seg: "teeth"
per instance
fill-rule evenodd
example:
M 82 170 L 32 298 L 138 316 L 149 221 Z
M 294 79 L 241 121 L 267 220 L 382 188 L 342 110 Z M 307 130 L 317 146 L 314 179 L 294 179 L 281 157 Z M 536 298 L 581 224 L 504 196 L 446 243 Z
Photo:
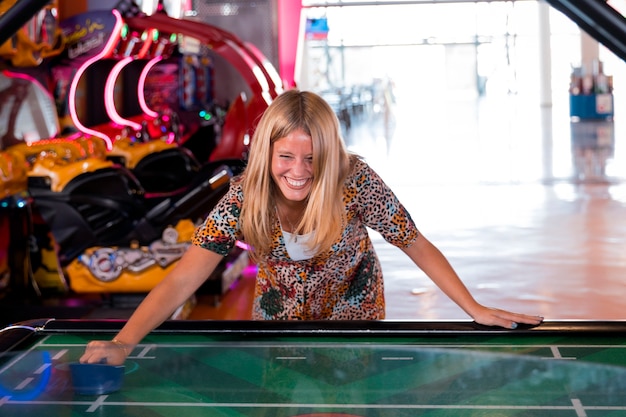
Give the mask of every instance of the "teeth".
M 300 187 L 305 185 L 307 181 L 306 179 L 302 180 L 294 180 L 290 178 L 286 178 L 286 180 L 289 184 L 290 185 L 294 187 Z

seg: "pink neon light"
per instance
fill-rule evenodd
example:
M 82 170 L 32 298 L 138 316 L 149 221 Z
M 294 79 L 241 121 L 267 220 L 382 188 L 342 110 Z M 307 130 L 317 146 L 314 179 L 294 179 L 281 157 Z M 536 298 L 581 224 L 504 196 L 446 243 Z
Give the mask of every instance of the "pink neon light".
M 117 10 L 113 9 L 112 12 L 116 19 L 116 23 L 112 31 L 112 33 L 102 51 L 86 61 L 83 65 L 79 67 L 71 83 L 69 92 L 68 103 L 71 119 L 76 127 L 83 132 L 90 135 L 102 138 L 106 143 L 108 150 L 111 150 L 113 144 L 111 138 L 104 133 L 88 128 L 82 124 L 78 118 L 76 107 L 75 97 L 78 84 L 81 77 L 89 66 L 95 62 L 109 55 L 117 43 L 119 35 L 123 26 L 123 21 L 121 15 Z
M 162 55 L 151 59 L 148 62 L 143 69 L 138 80 L 137 93 L 140 107 L 144 113 L 150 117 L 156 118 L 158 117 L 158 113 L 150 108 L 147 104 L 145 97 L 145 91 L 144 89 L 146 80 L 149 72 L 157 63 L 163 59 Z
M 23 73 L 15 72 L 8 70 L 2 70 L 3 74 L 8 77 L 11 78 L 17 78 L 27 80 L 35 84 L 39 88 L 47 95 L 53 100 L 52 96 L 43 86 L 37 79 L 29 75 Z
M 115 64 L 109 74 L 105 84 L 105 106 L 108 116 L 113 122 L 123 126 L 128 126 L 136 130 L 141 129 L 141 125 L 121 117 L 117 111 L 114 98 L 116 81 L 120 73 L 126 65 L 133 61 L 134 57 L 126 57 Z

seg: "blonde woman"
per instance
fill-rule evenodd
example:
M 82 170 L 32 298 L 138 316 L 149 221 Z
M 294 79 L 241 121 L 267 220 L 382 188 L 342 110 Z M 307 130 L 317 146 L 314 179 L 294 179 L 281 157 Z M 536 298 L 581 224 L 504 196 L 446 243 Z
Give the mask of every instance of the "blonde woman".
M 362 160 L 346 151 L 335 114 L 322 98 L 311 92 L 291 90 L 280 95 L 264 113 L 253 137 L 248 165 L 242 175 L 234 181 L 224 198 L 216 205 L 195 234 L 192 245 L 173 271 L 148 295 L 112 342 L 92 341 L 80 361 L 93 363 L 105 358 L 112 364 L 123 363 L 128 353 L 152 330 L 168 318 L 173 311 L 198 289 L 238 240 L 242 240 L 251 246 L 251 253 L 258 267 L 252 316 L 257 320 L 380 320 L 386 317 L 382 270 L 366 228 L 376 230 L 389 242 L 400 248 L 456 303 L 477 322 L 485 325 L 515 328 L 520 323 L 535 325 L 542 321 L 541 317 L 519 314 L 483 306 L 474 299 L 441 252 L 418 231 L 408 212 L 377 174 Z

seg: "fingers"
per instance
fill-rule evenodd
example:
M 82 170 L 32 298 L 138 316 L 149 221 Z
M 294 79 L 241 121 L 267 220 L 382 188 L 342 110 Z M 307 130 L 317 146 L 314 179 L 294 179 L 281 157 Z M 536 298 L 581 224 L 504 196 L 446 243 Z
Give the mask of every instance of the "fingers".
M 92 341 L 87 344 L 85 351 L 79 360 L 82 363 L 88 363 L 92 364 L 99 363 L 104 363 L 114 365 L 119 365 L 123 364 L 126 358 L 126 354 L 125 350 L 115 343 L 110 341 Z
M 534 316 L 523 314 L 515 313 L 497 309 L 486 309 L 485 314 L 480 317 L 475 319 L 478 323 L 490 326 L 498 326 L 510 329 L 516 329 L 519 324 L 538 325 L 543 321 L 543 317 L 539 316 Z
M 514 320 L 510 319 L 500 318 L 502 317 L 497 317 L 494 321 L 493 325 L 498 326 L 509 329 L 516 329 L 518 326 L 518 322 Z
M 510 320 L 517 322 L 515 323 L 520 323 L 532 325 L 536 325 L 540 324 L 543 320 L 543 317 L 539 316 L 534 316 L 522 314 L 514 313 L 508 313 L 513 315 L 512 319 Z
M 542 323 L 544 319 L 542 316 L 523 316 L 522 318 L 518 320 L 518 322 L 533 325 L 537 325 Z

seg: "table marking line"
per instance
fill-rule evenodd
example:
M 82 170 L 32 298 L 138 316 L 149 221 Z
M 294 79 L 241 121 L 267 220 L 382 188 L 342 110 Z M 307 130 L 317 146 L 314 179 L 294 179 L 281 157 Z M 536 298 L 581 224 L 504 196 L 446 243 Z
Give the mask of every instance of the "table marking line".
M 512 348 L 517 349 L 521 347 L 528 348 L 550 348 L 554 346 L 560 347 L 593 348 L 607 348 L 626 349 L 626 345 L 606 345 L 602 344 L 592 345 L 573 345 L 529 344 L 427 344 L 367 344 L 366 347 L 371 348 L 403 348 L 408 349 L 421 348 L 448 348 L 455 349 L 476 348 L 483 349 L 487 348 L 491 349 L 498 348 Z M 294 344 L 285 343 L 281 344 L 273 343 L 231 343 L 209 342 L 202 344 L 184 344 L 160 343 L 150 345 L 157 347 L 178 348 L 182 347 L 187 348 L 201 348 L 214 347 L 218 348 L 229 347 L 244 348 L 273 347 L 283 348 L 285 347 L 308 348 L 338 347 L 343 348 L 363 348 L 364 344 L 326 343 Z M 143 345 L 136 345 L 139 347 Z
M 305 356 L 279 356 L 274 358 L 277 360 L 305 360 L 308 358 Z
M 67 405 L 71 406 L 76 405 L 80 405 L 89 406 L 94 403 L 91 401 L 77 401 L 73 400 L 65 401 L 43 400 L 11 400 L 9 396 L 4 398 L 8 398 L 7 404 L 16 405 L 50 405 L 54 406 L 63 405 Z M 133 403 L 121 404 L 124 405 L 129 406 Z M 0 405 L 2 405 L 2 401 L 0 399 Z
M 17 385 L 15 389 L 17 390 L 21 390 L 23 389 L 35 379 L 32 377 L 26 377 L 22 382 Z
M 589 344 L 581 345 L 577 344 L 559 345 L 535 344 L 428 344 L 367 344 L 366 347 L 379 348 L 387 347 L 390 348 L 449 348 L 455 349 L 474 348 L 486 349 L 484 348 L 549 348 L 556 346 L 561 348 L 568 347 L 585 348 L 626 349 L 626 345 L 604 344 Z M 363 344 L 329 343 L 293 344 L 285 343 L 280 344 L 274 343 L 234 343 L 209 342 L 205 343 L 174 344 L 170 343 L 153 343 L 149 345 L 139 344 L 135 348 L 156 348 L 160 347 L 171 348 L 201 348 L 214 347 L 219 348 L 228 347 L 247 348 L 270 347 L 297 347 L 310 348 L 333 347 L 363 347 Z M 45 347 L 85 347 L 85 344 L 50 343 L 43 346 Z
M 94 412 L 104 404 L 104 402 L 108 396 L 109 395 L 100 395 L 92 404 L 87 410 L 87 412 Z
M 153 344 L 149 344 L 151 345 L 145 345 L 145 347 L 141 350 L 139 354 L 134 357 L 138 358 L 143 358 L 149 353 L 153 350 L 156 349 L 157 345 Z
M 553 357 L 547 357 L 542 359 L 546 359 L 550 360 L 553 359 L 572 360 L 577 360 L 577 358 L 575 357 L 563 357 L 560 351 L 558 346 L 552 345 L 554 346 L 550 346 L 550 349 L 553 355 Z
M 68 349 L 62 349 L 52 358 L 55 360 L 57 360 L 63 357 L 68 351 Z
M 42 341 L 39 341 L 41 342 L 35 344 L 29 348 L 30 349 L 24 351 L 19 355 L 18 355 L 11 361 L 1 368 L 0 369 L 0 374 L 2 374 L 13 366 L 20 361 L 30 353 L 36 351 Z
M 414 359 L 414 357 L 382 357 L 381 360 L 386 361 L 413 361 Z
M 11 397 L 9 396 L 5 396 L 1 398 L 0 399 L 0 407 L 1 407 L 5 404 L 9 403 Z
M 31 400 L 27 401 L 13 400 L 8 397 L 0 398 L 0 405 L 7 403 L 14 405 L 90 405 L 88 412 L 94 412 L 99 407 L 113 406 L 134 407 L 198 407 L 215 408 L 224 407 L 257 408 L 261 407 L 272 408 L 288 408 L 292 407 L 346 409 L 354 408 L 363 409 L 444 409 L 473 410 L 577 410 L 573 399 L 572 406 L 566 405 L 560 406 L 540 405 L 536 406 L 528 405 L 480 405 L 476 404 L 468 405 L 424 404 L 323 404 L 305 403 L 301 404 L 295 403 L 229 403 L 225 402 L 211 403 L 167 402 L 134 402 L 114 401 L 104 402 L 109 395 L 101 395 L 95 402 L 83 401 L 45 401 Z M 582 410 L 607 411 L 626 411 L 626 405 L 622 406 L 587 406 Z
M 35 375 L 39 375 L 41 374 L 48 369 L 51 365 L 50 363 L 46 363 L 42 365 L 37 369 L 34 372 Z
M 583 406 L 581 401 L 577 398 L 572 398 L 571 401 L 575 411 L 576 411 L 577 417 L 587 417 L 587 414 L 584 407 Z

